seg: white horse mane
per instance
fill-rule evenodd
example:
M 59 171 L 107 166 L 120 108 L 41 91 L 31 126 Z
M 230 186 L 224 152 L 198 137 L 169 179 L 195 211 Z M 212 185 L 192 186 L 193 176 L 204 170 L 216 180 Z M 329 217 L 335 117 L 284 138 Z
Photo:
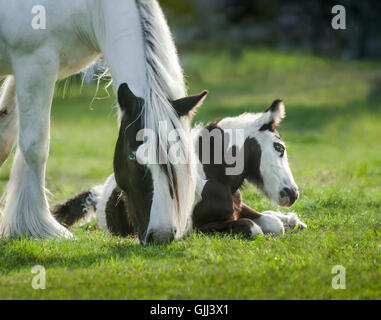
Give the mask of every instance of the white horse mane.
M 186 134 L 183 129 L 190 132 L 189 123 L 179 120 L 177 115 L 169 101 L 183 97 L 187 94 L 182 70 L 178 58 L 176 49 L 169 29 L 162 11 L 156 0 L 137 0 L 136 2 L 140 15 L 143 32 L 147 72 L 148 90 L 143 98 L 145 102 L 144 107 L 144 128 L 154 130 L 158 135 L 157 141 L 150 141 L 149 152 L 158 156 L 158 149 L 169 150 L 168 136 L 159 130 L 159 123 L 164 120 L 168 126 L 168 132 L 174 129 L 178 129 L 181 138 L 183 155 L 189 165 L 183 166 L 167 164 L 170 188 L 175 191 L 174 198 L 178 205 L 176 209 L 179 237 L 183 235 L 187 221 L 191 213 L 194 198 L 189 194 L 190 188 L 195 188 L 197 170 L 192 165 L 191 156 L 192 151 L 190 134 Z M 162 192 L 166 189 L 160 182 L 160 177 L 163 173 L 159 166 L 155 164 L 149 166 L 157 192 Z M 187 181 L 187 183 L 178 183 L 176 181 Z

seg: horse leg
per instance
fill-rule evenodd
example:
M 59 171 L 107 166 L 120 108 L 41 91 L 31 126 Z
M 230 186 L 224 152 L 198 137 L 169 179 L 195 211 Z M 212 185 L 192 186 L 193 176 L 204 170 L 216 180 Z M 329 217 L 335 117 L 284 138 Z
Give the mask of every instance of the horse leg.
M 17 133 L 17 116 L 16 99 L 15 84 L 15 80 L 13 76 L 8 76 L 5 80 L 1 88 L 0 93 L 0 168 L 8 157 L 12 149 L 16 139 Z
M 204 233 L 212 233 L 219 232 L 235 234 L 240 234 L 246 237 L 252 238 L 256 238 L 259 234 L 263 234 L 263 233 L 260 227 L 250 219 L 244 218 L 239 218 L 241 219 L 230 221 L 218 221 L 209 223 L 198 227 L 198 230 Z
M 46 51 L 41 51 L 33 55 L 15 57 L 13 63 L 16 81 L 16 91 L 18 102 L 19 130 L 18 145 L 6 193 L 6 203 L 0 227 L 0 236 L 23 237 L 30 236 L 36 238 L 65 237 L 72 237 L 71 233 L 57 222 L 50 213 L 45 193 L 45 171 L 49 148 L 50 111 L 58 69 L 58 58 L 50 52 L 46 55 Z

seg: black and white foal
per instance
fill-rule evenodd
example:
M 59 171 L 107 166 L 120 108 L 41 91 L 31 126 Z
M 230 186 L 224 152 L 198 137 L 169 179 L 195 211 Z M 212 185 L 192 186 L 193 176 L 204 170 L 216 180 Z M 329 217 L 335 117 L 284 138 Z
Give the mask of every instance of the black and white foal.
M 194 207 L 191 224 L 194 229 L 207 233 L 216 232 L 239 234 L 255 238 L 258 234 L 269 233 L 277 235 L 283 234 L 285 229 L 298 227 L 302 229 L 307 227 L 300 221 L 295 213 L 284 214 L 272 211 L 258 212 L 243 203 L 240 191 L 245 179 L 254 184 L 268 197 L 281 206 L 290 206 L 297 200 L 299 193 L 289 167 L 285 145 L 276 129 L 277 126 L 285 115 L 285 108 L 282 100 L 276 100 L 265 112 L 256 114 L 246 113 L 234 118 L 227 118 L 204 127 L 199 126 L 192 129 L 192 134 L 198 157 L 199 180 L 197 183 Z M 115 173 L 111 175 L 103 186 L 97 186 L 88 191 L 83 192 L 52 209 L 57 220 L 69 227 L 92 211 L 96 211 L 102 228 L 116 235 L 125 236 L 143 232 L 135 226 L 143 225 L 137 222 L 142 219 L 148 221 L 148 217 L 142 212 L 145 201 L 135 201 L 140 198 L 152 197 L 152 193 L 146 183 L 144 169 L 134 169 L 136 161 L 133 151 L 137 147 L 119 139 L 115 159 Z M 180 116 L 186 115 L 205 98 L 206 92 L 173 104 Z M 119 170 L 118 158 L 125 159 L 118 154 L 118 149 L 128 153 L 129 161 L 124 171 Z M 122 121 L 121 130 L 134 130 Z M 235 161 L 226 161 L 229 153 Z M 134 198 L 133 203 L 142 205 L 132 206 L 130 197 Z M 178 183 L 188 183 L 185 179 Z
M 202 165 L 203 183 L 199 183 L 196 190 L 202 189 L 201 194 L 196 196 L 196 204 L 192 214 L 194 228 L 206 232 L 226 232 L 239 233 L 249 236 L 255 236 L 262 233 L 283 234 L 285 229 L 297 227 L 303 229 L 307 226 L 300 221 L 294 212 L 287 215 L 272 211 L 258 212 L 243 203 L 240 190 L 245 180 L 254 184 L 269 198 L 281 206 L 291 206 L 297 199 L 299 195 L 298 189 L 289 167 L 285 145 L 276 129 L 276 127 L 285 116 L 285 106 L 281 100 L 275 100 L 265 112 L 256 114 L 245 113 L 237 117 L 226 118 L 216 123 L 212 123 L 203 128 L 194 128 L 192 132 L 196 148 Z M 233 165 L 219 159 L 225 159 L 229 153 L 233 155 L 235 161 Z M 218 150 L 222 150 L 222 154 L 217 160 Z M 239 170 L 231 170 L 240 163 Z M 221 135 L 223 139 L 215 139 Z M 237 138 L 241 132 L 241 139 Z

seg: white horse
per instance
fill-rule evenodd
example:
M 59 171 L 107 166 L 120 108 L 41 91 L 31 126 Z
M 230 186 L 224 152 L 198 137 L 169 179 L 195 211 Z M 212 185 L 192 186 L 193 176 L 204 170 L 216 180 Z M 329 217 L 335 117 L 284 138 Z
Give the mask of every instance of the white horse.
M 191 142 L 189 120 L 186 116 L 179 119 L 170 102 L 186 95 L 183 75 L 169 29 L 157 0 L 28 0 L 18 1 L 0 0 L 0 78 L 5 78 L 0 97 L 0 167 L 5 161 L 17 139 L 17 149 L 7 190 L 0 230 L 1 236 L 46 238 L 53 237 L 71 237 L 70 232 L 54 220 L 50 212 L 45 194 L 45 171 L 49 148 L 50 111 L 56 80 L 79 72 L 103 54 L 116 88 L 127 82 L 134 95 L 144 100 L 142 116 L 144 127 L 154 130 L 158 137 L 147 142 L 149 151 L 157 155 L 161 152 L 168 152 L 170 145 L 166 135 L 158 129 L 159 121 L 166 121 L 168 129 L 179 129 L 182 155 L 188 160 L 187 165 L 168 164 L 164 167 L 157 164 L 148 164 L 153 182 L 153 195 L 149 225 L 154 235 L 159 235 L 155 242 L 182 236 L 192 209 L 197 173 L 196 167 L 193 162 L 194 152 Z M 38 12 L 46 15 L 46 24 L 36 28 L 34 20 Z M 187 181 L 187 183 L 176 183 L 175 178 L 179 181 Z

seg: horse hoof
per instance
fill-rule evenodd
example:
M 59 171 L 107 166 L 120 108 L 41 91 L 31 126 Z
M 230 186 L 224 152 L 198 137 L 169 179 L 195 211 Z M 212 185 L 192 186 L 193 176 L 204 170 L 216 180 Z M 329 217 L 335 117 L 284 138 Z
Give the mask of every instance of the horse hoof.
M 157 244 L 168 243 L 173 241 L 175 237 L 175 232 L 171 231 L 167 231 L 151 230 L 146 237 L 145 241 L 142 243 L 146 245 L 153 244 Z

